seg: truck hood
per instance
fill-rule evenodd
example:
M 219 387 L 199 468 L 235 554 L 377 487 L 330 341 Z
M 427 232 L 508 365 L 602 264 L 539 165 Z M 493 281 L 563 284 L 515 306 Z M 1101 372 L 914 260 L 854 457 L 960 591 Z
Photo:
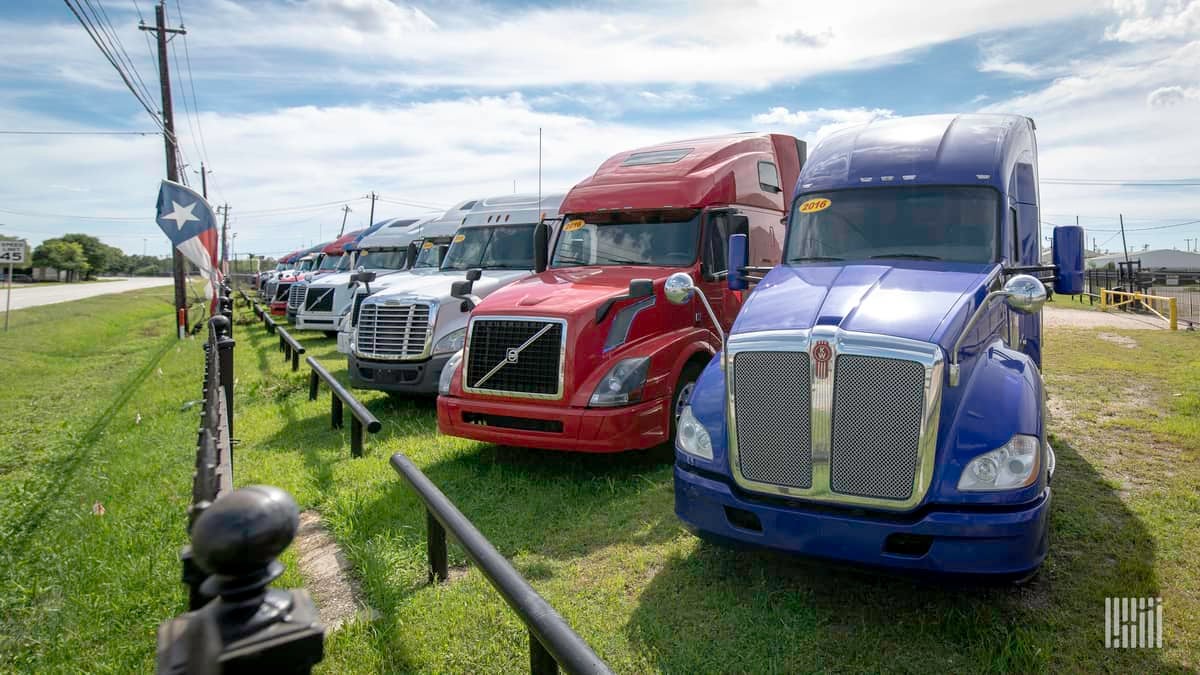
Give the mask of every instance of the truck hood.
M 656 281 L 656 287 L 668 276 L 682 268 L 641 266 L 613 267 L 583 266 L 584 267 L 551 269 L 523 280 L 494 294 L 482 308 L 485 313 L 492 307 L 505 310 L 516 309 L 522 314 L 540 314 L 544 312 L 556 316 L 570 316 L 594 309 L 607 300 L 627 294 L 632 279 L 647 278 Z
M 816 326 L 836 326 L 844 330 L 887 335 L 940 344 L 947 349 L 970 313 L 986 293 L 986 285 L 997 265 L 919 261 L 889 261 L 885 264 L 870 263 L 787 266 L 783 264 L 772 270 L 748 297 L 732 329 L 732 334 L 787 329 L 810 329 Z
M 416 298 L 442 300 L 450 298 L 451 287 L 456 282 L 465 280 L 465 271 L 436 271 L 431 273 L 420 273 L 396 275 L 387 279 L 385 288 L 374 293 L 369 297 L 374 302 L 380 302 L 390 298 Z M 484 296 L 499 288 L 531 274 L 531 270 L 485 270 L 473 286 L 473 295 Z

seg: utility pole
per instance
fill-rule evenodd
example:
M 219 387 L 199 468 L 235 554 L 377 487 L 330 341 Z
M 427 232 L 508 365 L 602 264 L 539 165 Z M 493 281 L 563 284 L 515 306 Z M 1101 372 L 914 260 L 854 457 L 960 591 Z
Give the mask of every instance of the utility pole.
M 1125 232 L 1123 221 L 1123 214 L 1119 214 L 1121 235 L 1122 237 L 1123 248 L 1125 257 L 1125 261 L 1127 266 L 1130 264 L 1128 248 L 1126 241 L 1126 237 Z
M 177 29 L 165 27 L 165 0 L 161 0 L 155 7 L 156 26 L 152 27 L 139 24 L 139 29 L 156 32 L 164 131 L 167 179 L 176 183 L 180 182 L 179 171 L 177 160 L 178 152 L 174 121 L 167 55 L 167 34 L 185 34 L 185 30 L 181 27 Z M 172 246 L 172 263 L 174 282 L 174 296 L 178 337 L 182 339 L 186 334 L 188 323 L 188 314 L 185 272 L 183 256 Z
M 227 234 L 228 230 L 228 218 L 229 206 L 226 202 L 223 206 L 217 207 L 217 212 L 222 214 L 223 217 L 221 235 L 221 264 L 222 274 L 228 274 L 228 268 L 229 254 Z
M 345 226 L 346 220 L 349 214 L 352 210 L 348 205 L 344 205 L 342 208 L 344 214 L 343 219 L 339 233 L 339 238 L 343 235 Z M 372 201 L 372 209 L 373 207 L 374 201 Z
M 373 191 L 368 196 L 371 201 L 369 221 L 368 219 L 367 227 L 371 227 L 374 223 L 374 217 L 375 203 L 379 196 L 378 194 Z M 339 232 L 339 238 L 342 236 L 343 232 Z M 344 232 L 344 221 L 343 223 L 343 230 Z
M 1185 251 L 1191 251 L 1191 243 L 1192 239 L 1190 238 L 1185 238 Z
M 211 170 L 207 170 L 202 160 L 200 170 L 197 172 L 193 169 L 194 173 L 199 173 L 202 181 L 202 194 L 206 201 L 208 197 L 207 190 L 207 174 L 212 172 Z

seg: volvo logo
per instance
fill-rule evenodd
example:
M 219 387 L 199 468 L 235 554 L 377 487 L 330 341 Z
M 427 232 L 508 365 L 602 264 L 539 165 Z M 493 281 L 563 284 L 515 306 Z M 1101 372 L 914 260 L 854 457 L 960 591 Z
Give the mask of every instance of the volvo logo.
M 827 379 L 829 375 L 829 363 L 833 355 L 833 351 L 828 341 L 821 340 L 814 343 L 811 350 L 811 355 L 814 362 L 814 374 L 817 379 Z
M 520 352 L 520 348 L 514 347 L 506 349 L 505 362 L 514 364 L 518 362 Z

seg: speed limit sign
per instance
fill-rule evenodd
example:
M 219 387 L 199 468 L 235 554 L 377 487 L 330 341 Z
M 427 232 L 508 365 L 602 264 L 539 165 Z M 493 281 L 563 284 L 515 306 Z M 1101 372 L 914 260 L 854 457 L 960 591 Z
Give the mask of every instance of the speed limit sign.
M 16 241 L 9 241 L 0 241 L 0 264 L 21 264 L 25 263 L 25 257 L 26 243 L 20 240 Z

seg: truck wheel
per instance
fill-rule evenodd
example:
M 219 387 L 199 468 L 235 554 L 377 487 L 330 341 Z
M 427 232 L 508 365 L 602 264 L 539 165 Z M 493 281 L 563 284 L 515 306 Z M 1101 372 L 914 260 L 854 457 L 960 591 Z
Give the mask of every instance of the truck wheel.
M 702 371 L 702 367 L 695 363 L 689 363 L 682 371 L 675 386 L 672 401 L 671 414 L 670 439 L 673 447 L 678 421 L 695 387 L 695 383 Z

